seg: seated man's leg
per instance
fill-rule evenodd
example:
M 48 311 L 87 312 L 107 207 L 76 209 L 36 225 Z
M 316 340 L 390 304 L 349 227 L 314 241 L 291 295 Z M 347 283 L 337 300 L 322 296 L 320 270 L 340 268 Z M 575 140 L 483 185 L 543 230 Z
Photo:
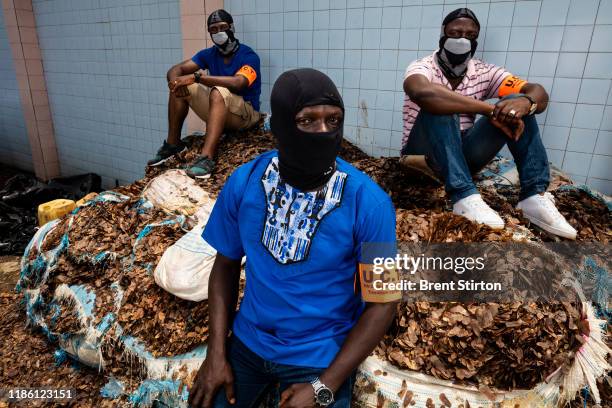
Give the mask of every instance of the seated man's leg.
M 533 223 L 550 232 L 567 238 L 574 239 L 576 235 L 576 231 L 557 210 L 550 196 L 544 194 L 549 185 L 550 171 L 547 155 L 540 136 L 539 127 L 534 116 L 523 117 L 525 128 L 520 138 L 516 141 L 509 138 L 499 129 L 492 124 L 488 118 L 480 118 L 464 139 L 464 148 L 465 156 L 471 171 L 475 173 L 481 169 L 507 144 L 517 166 L 521 187 L 518 208 L 523 210 L 523 214 Z M 505 98 L 514 98 L 518 95 L 510 95 Z
M 534 224 L 550 233 L 570 239 L 576 239 L 577 232 L 567 221 L 554 204 L 554 198 L 550 193 L 546 193 L 550 178 L 550 168 L 546 151 L 542 142 L 538 125 L 534 116 L 528 116 L 523 118 L 525 125 L 525 129 L 518 141 L 508 140 L 508 146 L 516 163 L 519 174 L 521 189 L 517 207 L 523 211 L 523 215 Z
M 193 110 L 206 124 L 206 137 L 202 148 L 199 155 L 189 165 L 186 171 L 188 175 L 194 178 L 208 178 L 214 169 L 215 163 L 213 159 L 218 144 L 223 132 L 227 115 L 227 109 L 222 92 L 225 88 L 208 87 L 200 84 L 192 84 L 188 86 L 190 95 L 189 100 L 189 105 Z
M 180 139 L 182 127 L 189 110 L 189 104 L 190 96 L 181 97 L 172 92 L 169 92 L 168 113 L 168 136 L 167 141 L 171 144 L 176 145 L 180 144 Z
M 507 143 L 512 142 L 501 130 L 492 124 L 489 118 L 481 117 L 466 134 L 463 141 L 463 151 L 469 168 L 471 173 L 475 174 L 487 165 L 503 147 Z M 483 209 L 477 212 L 483 214 L 489 220 L 484 223 L 494 228 L 502 228 L 504 223 L 500 216 L 480 199 L 479 205 Z
M 545 149 L 541 139 L 538 125 L 535 116 L 527 116 L 523 118 L 525 130 L 517 142 L 508 137 L 498 128 L 493 125 L 488 118 L 480 118 L 466 136 L 464 142 L 464 153 L 471 172 L 476 173 L 487 165 L 503 147 L 507 144 L 517 166 L 520 178 L 521 188 L 521 199 L 546 191 L 549 181 L 549 166 Z M 509 95 L 503 99 L 517 98 L 517 95 Z
M 214 160 L 219 142 L 225 130 L 239 130 L 247 127 L 259 119 L 259 113 L 255 112 L 250 105 L 245 103 L 242 97 L 231 93 L 226 87 L 208 87 L 198 84 L 193 84 L 188 87 L 191 95 L 189 104 L 196 114 L 205 121 L 207 126 L 205 142 L 198 158 L 193 162 L 187 172 L 190 176 L 198 178 L 205 178 L 210 176 L 215 164 Z
M 246 103 L 242 97 L 234 94 L 226 88 L 217 86 L 213 87 L 208 87 L 197 84 L 193 84 L 188 87 L 190 91 L 189 105 L 200 118 L 206 122 L 206 139 L 205 144 L 201 151 L 202 155 L 214 159 L 219 141 L 225 130 L 240 130 L 251 126 L 259 120 L 259 113 L 253 110 L 251 105 Z
M 472 175 L 480 171 L 494 158 L 510 139 L 498 128 L 493 125 L 488 118 L 482 117 L 476 121 L 473 127 L 468 130 L 463 140 L 463 151 L 470 171 Z
M 523 119 L 525 125 L 525 129 L 523 134 L 518 141 L 508 140 L 508 146 L 516 163 L 519 174 L 521 188 L 519 199 L 522 200 L 536 194 L 544 193 L 548 187 L 550 179 L 550 168 L 546 151 L 541 138 L 539 128 L 535 116 L 528 116 Z
M 212 88 L 209 95 L 209 106 L 208 119 L 206 123 L 206 136 L 205 143 L 201 151 L 201 155 L 214 159 L 219 141 L 224 130 L 228 111 L 224 98 L 218 88 Z
M 453 203 L 478 192 L 474 184 L 463 151 L 458 115 L 435 115 L 421 110 L 411 131 L 407 144 L 402 151 L 402 155 L 425 155 L 437 174 L 444 179 L 446 192 Z
M 148 166 L 156 166 L 161 164 L 176 154 L 179 153 L 185 149 L 184 144 L 180 141 L 181 130 L 189 109 L 189 97 L 178 97 L 175 93 L 169 92 L 168 111 L 168 134 L 167 139 L 159 150 L 154 158 L 148 161 Z
M 504 223 L 500 216 L 483 201 L 473 181 L 462 139 L 458 115 L 435 115 L 421 111 L 418 116 L 410 135 L 409 141 L 401 154 L 425 154 L 432 162 L 434 169 L 445 181 L 445 188 L 453 204 L 453 212 L 478 223 L 485 224 L 495 229 L 503 228 Z
M 234 388 L 235 404 L 230 404 L 227 398 L 225 389 L 221 388 L 216 395 L 212 406 L 215 408 L 248 408 L 257 407 L 266 393 L 273 385 L 273 381 L 269 374 L 265 371 L 264 360 L 249 349 L 234 335 L 229 339 L 228 350 L 228 360 L 231 366 L 234 377 Z

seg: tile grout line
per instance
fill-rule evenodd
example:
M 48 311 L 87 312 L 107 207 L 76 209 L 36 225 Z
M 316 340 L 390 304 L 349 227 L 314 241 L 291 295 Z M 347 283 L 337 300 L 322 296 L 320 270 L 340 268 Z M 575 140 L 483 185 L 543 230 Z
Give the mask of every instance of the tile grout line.
M 601 0 L 598 0 L 597 9 L 595 16 L 595 20 L 593 23 L 591 31 L 591 35 L 589 40 L 589 44 L 587 53 L 587 57 L 580 82 L 580 87 L 581 89 L 586 70 L 586 66 L 589 56 L 596 24 L 597 19 L 599 15 L 599 11 L 601 4 Z M 590 160 L 588 168 L 586 172 L 586 182 L 589 179 L 593 161 L 594 155 L 595 154 L 591 154 Z M 604 106 L 603 113 L 598 128 L 598 133 L 600 129 L 603 122 L 603 118 L 605 114 L 605 103 Z M 574 123 L 575 115 L 575 110 L 572 120 L 572 129 Z M 568 137 L 568 145 L 569 143 L 569 139 L 571 136 L 571 128 L 570 130 L 570 137 Z M 593 150 L 596 149 L 594 145 Z M 565 28 L 564 31 L 565 34 Z M 597 143 L 597 137 L 596 140 Z M 566 149 L 567 152 L 567 146 Z

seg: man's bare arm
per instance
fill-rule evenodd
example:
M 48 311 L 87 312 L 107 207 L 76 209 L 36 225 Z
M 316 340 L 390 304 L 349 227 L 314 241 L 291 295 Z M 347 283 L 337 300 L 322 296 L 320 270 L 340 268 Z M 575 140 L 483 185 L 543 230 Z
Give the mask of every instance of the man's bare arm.
M 544 111 L 547 107 L 549 99 L 549 96 L 544 87 L 539 84 L 535 83 L 526 83 L 522 88 L 520 92 L 527 95 L 534 99 L 537 104 L 537 108 L 535 113 L 540 113 Z
M 248 79 L 240 74 L 235 76 L 202 76 L 199 82 L 207 86 L 220 86 L 229 89 L 232 93 L 236 94 L 244 89 L 248 88 Z
M 233 260 L 218 253 L 215 259 L 209 280 L 209 327 L 208 354 L 224 354 L 226 341 L 230 325 L 236 310 L 238 297 L 238 289 L 240 273 L 240 260 Z
M 438 115 L 463 114 L 479 114 L 489 116 L 493 110 L 493 105 L 476 99 L 464 96 L 449 89 L 441 85 L 431 83 L 424 75 L 415 74 L 408 77 L 404 80 L 403 87 L 405 92 L 413 102 L 426 111 Z
M 199 70 L 201 68 L 197 64 L 190 59 L 189 59 L 173 66 L 168 70 L 167 75 L 167 81 L 170 82 L 175 80 L 181 76 L 192 74 Z
M 523 131 L 523 125 L 514 120 L 505 120 L 494 115 L 500 108 L 499 104 L 494 105 L 472 98 L 464 96 L 449 89 L 441 85 L 433 84 L 423 75 L 415 74 L 405 79 L 404 84 L 404 89 L 412 101 L 426 111 L 438 115 L 465 114 L 480 114 L 490 118 L 493 125 L 497 127 L 506 135 L 514 140 L 518 140 Z M 509 103 L 514 104 L 517 102 L 510 102 Z M 526 98 L 520 98 L 526 100 Z
M 366 307 L 356 324 L 350 331 L 339 352 L 334 360 L 321 376 L 321 381 L 336 392 L 340 386 L 359 365 L 373 350 L 383 337 L 392 322 L 396 312 L 397 306 L 396 302 L 389 303 L 367 303 Z
M 196 63 L 191 60 L 186 60 L 175 65 L 168 70 L 167 75 L 168 85 L 171 91 L 179 96 L 188 96 L 188 91 L 181 89 L 196 82 L 193 74 L 201 69 Z M 228 76 L 214 76 L 202 75 L 200 79 L 200 83 L 209 87 L 216 86 L 225 87 L 235 94 L 247 88 L 249 85 L 248 79 L 242 75 Z M 175 92 L 178 88 L 179 90 Z
M 240 260 L 233 260 L 217 253 L 209 280 L 209 333 L 207 355 L 198 372 L 189 396 L 189 403 L 192 408 L 210 408 L 215 394 L 219 388 L 224 387 L 228 401 L 234 404 L 234 380 L 231 368 L 227 360 L 226 349 L 226 342 L 230 326 L 236 310 L 239 290 L 240 266 Z

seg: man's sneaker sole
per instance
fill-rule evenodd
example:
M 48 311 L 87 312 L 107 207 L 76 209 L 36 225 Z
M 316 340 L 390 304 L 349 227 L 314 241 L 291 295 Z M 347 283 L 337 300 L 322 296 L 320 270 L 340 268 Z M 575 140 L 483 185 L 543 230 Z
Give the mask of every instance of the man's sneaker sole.
M 469 220 L 477 224 L 483 225 L 488 227 L 493 230 L 499 231 L 504 229 L 505 228 L 505 224 L 498 225 L 500 224 L 494 225 L 483 222 L 479 222 L 475 220 Z M 465 218 L 467 218 L 466 216 Z
M 188 149 L 187 148 L 186 145 L 181 151 L 174 154 L 170 156 L 155 163 L 149 164 L 146 165 L 149 167 L 155 167 L 160 165 L 164 163 L 175 156 L 184 152 Z
M 470 221 L 480 225 L 484 225 L 494 230 L 503 230 L 505 226 L 505 223 L 500 225 L 494 225 L 483 222 L 480 222 L 474 219 L 469 218 L 464 215 L 465 214 L 461 214 L 454 212 L 452 213 L 454 214 L 463 217 Z
M 211 173 L 205 174 L 207 175 L 197 176 L 193 174 L 185 168 L 186 173 L 190 178 L 195 179 L 207 179 L 211 177 Z
M 570 234 L 562 230 L 560 230 L 535 217 L 528 215 L 524 213 L 522 214 L 532 223 L 541 229 L 549 233 L 565 238 L 570 239 L 575 241 L 577 234 Z

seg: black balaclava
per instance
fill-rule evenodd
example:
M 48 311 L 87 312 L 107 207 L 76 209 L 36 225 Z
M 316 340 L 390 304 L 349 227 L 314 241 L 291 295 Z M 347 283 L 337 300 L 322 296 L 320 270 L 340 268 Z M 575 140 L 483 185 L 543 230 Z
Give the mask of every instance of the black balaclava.
M 339 107 L 344 111 L 343 101 L 336 87 L 330 78 L 321 72 L 310 68 L 292 70 L 285 72 L 276 80 L 271 93 L 271 107 L 272 115 L 270 121 L 271 129 L 278 142 L 279 169 L 281 178 L 290 185 L 302 191 L 312 190 L 325 184 L 331 177 L 335 170 L 335 161 L 340 149 L 343 136 L 343 122 L 335 131 L 316 133 L 304 132 L 298 129 L 295 119 L 298 112 L 304 108 L 317 105 L 331 105 Z
M 232 54 L 238 50 L 239 46 L 239 41 L 235 37 L 233 19 L 231 15 L 226 11 L 222 9 L 219 9 L 210 14 L 207 21 L 207 26 L 210 27 L 213 23 L 225 22 L 231 27 L 227 30 L 211 35 L 213 41 L 220 53 L 227 56 Z
M 474 13 L 469 8 L 458 8 L 447 15 L 443 21 L 441 31 L 439 43 L 439 50 L 437 54 L 437 59 L 440 67 L 448 78 L 458 78 L 464 75 L 467 69 L 467 66 L 470 60 L 474 55 L 478 44 L 476 40 L 464 38 L 449 38 L 445 32 L 446 26 L 451 22 L 459 18 L 468 18 L 474 21 L 480 31 L 480 24 Z

